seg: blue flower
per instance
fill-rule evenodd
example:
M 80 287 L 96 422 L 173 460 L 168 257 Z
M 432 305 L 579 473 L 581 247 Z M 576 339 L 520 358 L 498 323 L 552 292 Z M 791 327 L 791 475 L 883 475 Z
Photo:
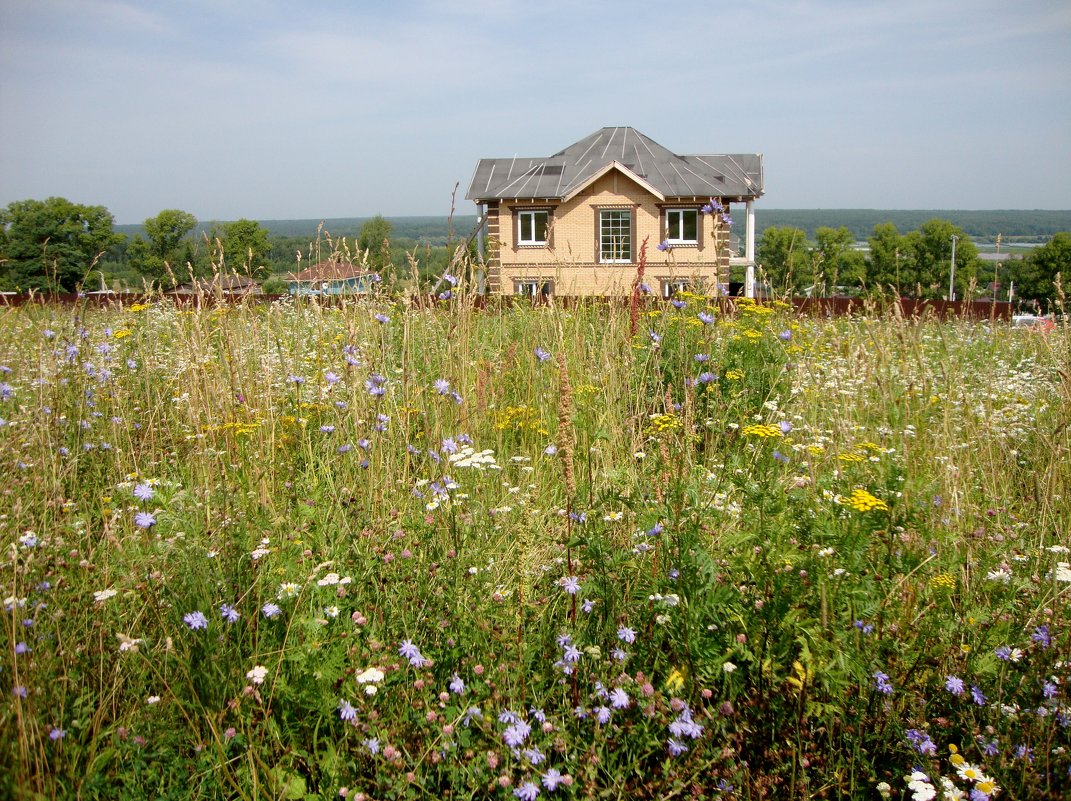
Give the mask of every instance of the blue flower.
M 678 756 L 690 749 L 680 740 L 676 738 L 670 738 L 667 743 L 668 749 L 672 756 Z
M 208 621 L 206 617 L 202 612 L 198 610 L 184 615 L 183 620 L 191 631 L 192 630 L 206 629 L 208 625 Z
M 976 705 L 983 706 L 986 704 L 987 700 L 986 696 L 982 692 L 976 685 L 972 685 L 971 692 L 972 699 Z
M 465 690 L 465 683 L 455 671 L 449 685 L 449 690 L 455 694 L 462 694 Z
M 356 719 L 357 713 L 356 708 L 351 705 L 348 700 L 343 700 L 339 706 L 339 716 L 342 721 L 352 721 Z
M 153 514 L 148 512 L 143 511 L 136 513 L 134 522 L 137 526 L 144 529 L 151 528 L 157 522 Z
M 617 630 L 617 635 L 620 640 L 626 643 L 631 644 L 635 642 L 636 632 L 631 628 L 622 626 Z
M 399 654 L 410 662 L 410 665 L 417 668 L 422 667 L 426 661 L 417 647 L 408 639 L 400 643 L 399 650 Z
M 240 613 L 237 612 L 234 607 L 228 604 L 223 604 L 220 608 L 221 617 L 228 623 L 231 624 L 235 623 L 240 617 Z
M 142 501 L 151 499 L 154 494 L 152 487 L 147 483 L 139 483 L 134 487 L 133 496 Z
M 534 801 L 539 796 L 540 792 L 539 787 L 531 781 L 528 781 L 513 790 L 513 795 L 522 801 Z
M 450 385 L 447 380 L 440 378 L 435 381 L 433 385 L 434 388 L 439 395 L 447 395 L 450 391 Z
M 714 318 L 712 314 L 705 312 L 699 312 L 697 316 L 699 320 L 705 324 L 709 325 L 714 322 Z
M 611 706 L 615 709 L 627 709 L 630 704 L 630 699 L 625 690 L 619 687 L 611 691 L 610 696 Z
M 272 602 L 268 602 L 263 605 L 261 610 L 265 618 L 272 619 L 281 614 L 281 608 L 276 604 Z
M 374 319 L 381 324 L 385 324 L 389 321 L 389 317 L 381 313 L 377 313 L 374 315 Z
M 541 780 L 544 787 L 550 792 L 554 792 L 561 783 L 563 778 L 561 772 L 554 768 L 550 768 L 547 772 L 542 775 Z
M 661 241 L 656 247 L 657 250 L 663 252 L 667 251 L 671 249 L 671 244 L 667 241 Z
M 946 677 L 945 687 L 947 691 L 956 696 L 961 696 L 965 691 L 965 684 L 962 679 L 954 675 L 950 675 Z
M 561 581 L 561 587 L 569 594 L 575 596 L 581 588 L 581 585 L 578 579 L 574 576 L 565 576 Z
M 893 692 L 893 687 L 889 681 L 889 676 L 881 671 L 875 671 L 872 675 L 875 680 L 875 689 L 882 694 L 888 695 Z
M 542 348 L 540 347 L 535 347 L 534 353 L 537 358 L 541 363 L 547 361 L 551 359 L 551 354 Z

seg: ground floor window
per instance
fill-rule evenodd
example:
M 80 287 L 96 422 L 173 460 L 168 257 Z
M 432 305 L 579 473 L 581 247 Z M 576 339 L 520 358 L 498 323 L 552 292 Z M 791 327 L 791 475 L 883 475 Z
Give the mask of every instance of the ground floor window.
M 514 285 L 514 294 L 534 298 L 546 297 L 553 294 L 553 282 L 549 280 L 535 279 L 526 279 L 522 280 L 515 280 Z
M 690 281 L 683 279 L 663 279 L 661 282 L 661 294 L 663 298 L 669 299 L 681 292 L 691 291 L 692 286 Z

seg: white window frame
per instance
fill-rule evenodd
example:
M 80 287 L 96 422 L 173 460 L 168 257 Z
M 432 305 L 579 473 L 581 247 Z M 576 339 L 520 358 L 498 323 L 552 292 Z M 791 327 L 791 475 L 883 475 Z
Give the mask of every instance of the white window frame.
M 541 287 L 544 282 L 537 280 L 515 280 L 515 295 L 532 298 L 536 298 L 540 297 L 541 291 Z
M 544 246 L 548 243 L 546 236 L 550 223 L 550 212 L 547 208 L 516 211 L 517 221 L 517 246 Z M 541 214 L 544 218 L 544 239 L 536 239 L 536 216 Z
M 692 291 L 692 282 L 686 279 L 661 279 L 661 285 L 662 297 L 665 299 L 672 299 L 678 292 Z
M 631 209 L 600 209 L 598 217 L 599 230 L 598 234 L 599 250 L 599 263 L 606 264 L 630 264 L 634 261 L 632 257 L 633 217 Z M 627 226 L 627 232 L 620 238 L 627 243 L 624 248 L 620 248 L 620 242 L 614 242 L 614 224 L 607 225 L 607 215 L 614 215 L 620 221 L 622 217 Z M 607 252 L 611 254 L 624 254 L 624 258 L 607 258 Z M 621 225 L 616 226 L 619 230 Z
M 699 229 L 700 222 L 698 209 L 688 208 L 665 208 L 666 240 L 669 244 L 686 245 L 698 245 Z M 695 238 L 685 238 L 685 214 L 695 215 Z

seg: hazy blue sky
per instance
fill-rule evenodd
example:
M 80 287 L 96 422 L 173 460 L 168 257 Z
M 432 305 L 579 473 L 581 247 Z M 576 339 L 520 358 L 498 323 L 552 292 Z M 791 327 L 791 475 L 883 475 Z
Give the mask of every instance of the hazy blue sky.
M 768 0 L 728 3 L 584 2 L 580 0 L 330 0 L 284 2 L 273 0 L 0 0 L 0 203 L 59 195 L 79 203 L 107 205 L 120 223 L 139 222 L 165 208 L 181 208 L 204 220 L 446 214 L 457 182 L 459 213 L 473 213 L 464 196 L 478 157 L 549 155 L 605 125 L 631 125 L 676 153 L 763 152 L 768 208 L 1071 208 L 1071 2 L 1064 0 Z

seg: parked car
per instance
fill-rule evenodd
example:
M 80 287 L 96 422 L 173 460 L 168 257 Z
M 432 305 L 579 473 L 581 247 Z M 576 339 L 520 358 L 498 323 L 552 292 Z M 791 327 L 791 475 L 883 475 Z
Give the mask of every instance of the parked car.
M 1021 315 L 1014 315 L 1012 319 L 1012 327 L 1038 331 L 1046 333 L 1052 330 L 1056 326 L 1052 316 Z

